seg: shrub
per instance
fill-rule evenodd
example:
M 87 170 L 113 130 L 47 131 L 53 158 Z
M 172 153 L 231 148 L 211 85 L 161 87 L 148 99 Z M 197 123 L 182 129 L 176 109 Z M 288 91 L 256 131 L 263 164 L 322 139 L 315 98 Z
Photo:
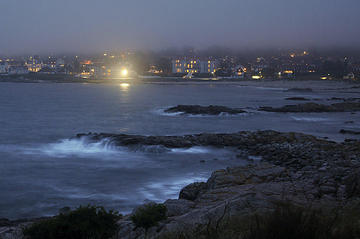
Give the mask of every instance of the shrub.
M 159 221 L 164 220 L 167 218 L 166 214 L 167 210 L 166 206 L 162 204 L 149 203 L 140 207 L 139 207 L 131 217 L 131 219 L 136 226 L 136 227 L 140 227 L 145 229 L 146 231 L 150 228 L 154 226 L 157 226 Z
M 76 210 L 65 213 L 61 213 L 57 216 L 34 224 L 23 231 L 26 238 L 35 239 L 106 239 L 114 236 L 117 231 L 116 221 L 121 217 L 117 212 L 111 211 L 107 211 L 102 207 L 88 206 L 84 207 L 80 207 Z

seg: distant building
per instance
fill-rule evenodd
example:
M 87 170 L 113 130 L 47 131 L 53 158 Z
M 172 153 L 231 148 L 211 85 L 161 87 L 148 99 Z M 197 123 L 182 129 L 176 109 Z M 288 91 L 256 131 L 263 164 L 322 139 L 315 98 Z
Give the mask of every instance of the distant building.
M 64 59 L 60 58 L 59 57 L 56 61 L 56 68 L 64 68 L 65 67 L 65 63 Z
M 9 66 L 7 62 L 2 62 L 4 61 L 0 62 L 0 74 L 4 74 L 8 73 L 8 70 Z
M 28 70 L 28 71 L 33 72 L 38 72 L 42 69 L 43 65 L 43 64 L 39 56 L 31 56 L 26 62 L 25 64 Z
M 25 66 L 10 66 L 8 70 L 8 74 L 11 75 L 17 75 L 28 74 L 29 72 L 28 68 Z
M 243 67 L 245 66 L 239 65 L 233 68 L 233 77 L 236 78 L 244 78 L 245 76 L 246 70 L 247 72 L 247 68 Z
M 172 73 L 180 73 L 184 74 L 193 73 L 215 73 L 216 69 L 216 62 L 213 60 L 208 59 L 206 60 L 201 60 L 198 58 L 184 58 L 182 59 L 176 59 L 172 60 Z

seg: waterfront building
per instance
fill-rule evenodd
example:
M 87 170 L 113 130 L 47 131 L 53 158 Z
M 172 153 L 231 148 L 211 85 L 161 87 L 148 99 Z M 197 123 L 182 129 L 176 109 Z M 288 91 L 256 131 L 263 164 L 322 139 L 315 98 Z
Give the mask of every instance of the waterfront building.
M 206 73 L 211 74 L 215 73 L 216 69 L 216 61 L 209 59 L 189 58 L 184 58 L 182 59 L 176 59 L 172 60 L 172 73 L 176 74 L 177 73 L 187 74 L 190 73 L 202 73 L 200 74 Z
M 38 72 L 42 69 L 43 65 L 43 64 L 39 56 L 32 56 L 30 57 L 29 57 L 25 64 L 29 72 Z
M 28 68 L 25 66 L 10 66 L 8 70 L 8 74 L 11 75 L 17 75 L 28 74 L 29 72 Z
M 4 74 L 8 73 L 8 70 L 9 66 L 8 62 L 1 61 L 0 64 L 0 74 Z

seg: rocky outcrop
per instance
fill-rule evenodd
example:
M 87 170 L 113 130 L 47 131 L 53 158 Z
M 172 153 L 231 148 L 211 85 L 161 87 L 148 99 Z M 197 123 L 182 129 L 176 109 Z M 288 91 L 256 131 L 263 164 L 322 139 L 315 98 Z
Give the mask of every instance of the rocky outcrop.
M 278 108 L 270 107 L 260 107 L 259 110 L 262 111 L 272 112 L 293 113 L 308 113 L 315 112 L 313 113 L 330 112 L 349 112 L 360 111 L 360 103 L 358 102 L 344 102 L 340 103 L 337 103 L 329 105 L 320 104 L 314 103 L 310 103 L 294 105 L 286 105 L 282 107 Z
M 241 215 L 245 220 L 256 213 L 260 213 L 273 208 L 275 202 L 287 201 L 300 205 L 324 206 L 335 207 L 357 200 L 360 194 L 360 140 L 349 140 L 339 143 L 323 140 L 310 135 L 298 133 L 282 133 L 274 131 L 243 132 L 229 134 L 203 134 L 179 136 L 147 136 L 104 134 L 80 134 L 76 137 L 84 137 L 91 141 L 106 139 L 116 145 L 126 146 L 143 145 L 161 145 L 167 147 L 182 147 L 203 146 L 232 147 L 238 151 L 239 158 L 250 159 L 254 156 L 261 160 L 249 161 L 249 165 L 216 170 L 207 181 L 190 184 L 182 189 L 177 200 L 168 200 L 164 203 L 167 208 L 168 219 L 161 221 L 159 225 L 149 229 L 147 233 L 147 238 L 174 238 L 165 236 L 179 232 L 197 230 L 206 230 L 211 227 L 216 228 L 219 224 L 235 215 Z M 145 230 L 135 227 L 128 214 L 119 221 L 119 238 L 145 238 Z
M 212 105 L 208 106 L 192 105 L 177 105 L 179 106 L 172 107 L 165 110 L 166 113 L 179 113 L 197 115 L 219 115 L 223 113 L 230 114 L 232 115 L 235 114 L 245 113 L 245 111 L 240 109 L 236 109 L 223 106 L 218 106 Z
M 164 203 L 170 210 L 169 218 L 157 227 L 150 230 L 148 236 L 152 238 L 160 238 L 186 231 L 199 230 L 205 231 L 210 227 L 216 228 L 219 224 L 235 215 L 241 215 L 245 218 L 271 209 L 276 202 L 283 201 L 291 202 L 297 205 L 305 205 L 310 204 L 314 207 L 336 207 L 356 200 L 360 194 L 360 141 L 354 140 L 338 143 L 322 140 L 308 135 L 293 133 L 280 133 L 272 131 L 262 131 L 258 132 L 240 132 L 235 134 L 205 135 L 184 136 L 183 140 L 194 143 L 210 144 L 217 142 L 227 146 L 231 145 L 239 149 L 241 157 L 256 155 L 263 159 L 259 162 L 255 162 L 245 166 L 216 170 L 206 182 L 190 184 L 181 190 L 178 200 L 169 200 Z M 120 230 L 119 234 L 120 238 L 129 238 L 125 231 Z M 120 224 L 132 225 L 130 221 L 123 220 Z M 140 231 L 137 238 L 144 238 Z
M 183 199 L 187 200 L 194 201 L 201 192 L 202 191 L 207 189 L 207 185 L 204 183 L 199 183 L 195 182 L 185 187 L 181 190 L 179 195 L 179 199 Z
M 350 130 L 341 129 L 339 132 L 342 134 L 347 134 L 360 135 L 360 131 L 356 131 Z
M 310 99 L 302 97 L 288 97 L 290 98 L 285 98 L 285 100 L 296 101 L 310 101 Z
M 314 91 L 310 88 L 291 88 L 285 91 L 288 92 L 294 92 L 305 93 L 312 92 Z

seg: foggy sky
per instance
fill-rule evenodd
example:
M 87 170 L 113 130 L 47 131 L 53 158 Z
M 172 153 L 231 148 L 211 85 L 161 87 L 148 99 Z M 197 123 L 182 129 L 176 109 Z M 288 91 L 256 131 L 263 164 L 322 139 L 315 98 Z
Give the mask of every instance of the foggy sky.
M 185 46 L 204 47 L 215 45 L 237 48 L 274 47 L 327 47 L 331 46 L 352 47 L 358 47 L 360 42 L 360 0 L 60 0 L 0 0 L 0 54 L 47 53 L 86 53 L 127 48 L 136 49 L 150 49 L 154 50 L 170 47 L 180 47 Z

